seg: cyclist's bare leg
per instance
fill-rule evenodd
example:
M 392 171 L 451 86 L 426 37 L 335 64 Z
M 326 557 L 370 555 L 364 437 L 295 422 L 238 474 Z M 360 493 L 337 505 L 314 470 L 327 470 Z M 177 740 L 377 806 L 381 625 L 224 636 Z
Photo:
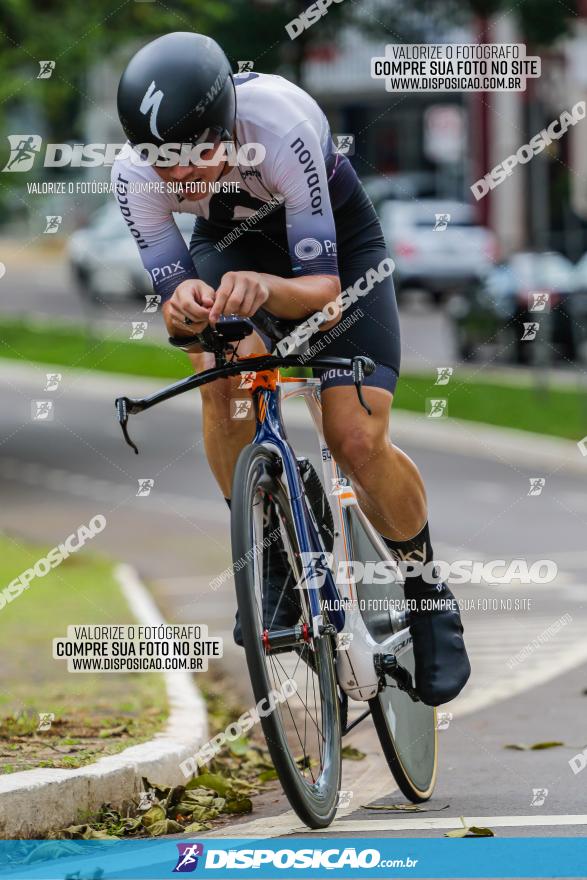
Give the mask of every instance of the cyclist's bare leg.
M 376 388 L 363 388 L 363 396 L 373 412 L 371 416 L 360 406 L 354 386 L 335 386 L 323 391 L 322 398 L 325 439 L 336 461 L 347 476 L 351 478 L 362 509 L 378 532 L 395 541 L 410 539 L 421 530 L 427 520 L 427 500 L 422 478 L 414 462 L 389 439 L 390 410 L 393 397 L 387 390 Z
M 213 474 L 224 496 L 230 499 L 233 471 L 241 449 L 252 440 L 255 428 L 255 419 L 231 419 L 231 398 L 245 398 L 250 392 L 239 387 L 241 376 L 221 379 L 201 387 L 203 422 L 203 438 L 207 459 Z M 239 344 L 239 355 L 266 351 L 266 347 L 258 334 L 254 333 Z M 214 366 L 214 356 L 210 353 L 189 354 L 195 373 Z
M 216 381 L 201 387 L 203 419 L 203 439 L 209 465 L 225 498 L 230 500 L 233 474 L 237 459 L 243 447 L 252 441 L 255 429 L 255 419 L 231 419 L 231 398 L 242 398 L 250 395 L 246 389 L 239 388 L 241 377 L 237 376 Z M 272 541 L 272 549 L 265 575 L 269 582 L 267 611 L 268 617 L 278 629 L 292 626 L 299 618 L 301 611 L 297 594 L 281 596 L 290 571 L 286 552 L 281 541 Z M 266 352 L 266 347 L 258 334 L 254 333 L 239 344 L 238 353 L 242 355 Z M 214 356 L 209 353 L 189 355 L 196 373 L 214 366 Z M 237 612 L 234 630 L 234 641 L 242 647 L 242 633 Z M 267 528 L 270 532 L 276 525 L 270 519 Z
M 427 520 L 427 503 L 422 478 L 412 460 L 389 440 L 388 431 L 392 395 L 384 389 L 364 388 L 363 394 L 372 411 L 371 417 L 360 405 L 354 387 L 336 386 L 324 390 L 322 396 L 325 438 L 336 461 L 347 476 L 351 478 L 363 511 L 385 540 L 394 556 L 413 564 L 412 572 L 405 580 L 404 595 L 417 605 L 410 612 L 410 630 L 413 640 L 416 686 L 420 699 L 429 705 L 438 705 L 454 698 L 464 686 L 470 674 L 470 666 L 462 636 L 463 630 L 457 603 L 447 586 L 424 578 L 425 565 L 433 559 Z

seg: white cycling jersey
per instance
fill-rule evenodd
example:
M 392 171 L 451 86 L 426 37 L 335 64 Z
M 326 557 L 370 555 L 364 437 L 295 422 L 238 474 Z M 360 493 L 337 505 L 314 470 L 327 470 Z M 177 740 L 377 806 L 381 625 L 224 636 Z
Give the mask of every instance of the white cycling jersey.
M 112 169 L 112 182 L 122 214 L 137 244 L 142 261 L 163 300 L 167 299 L 182 280 L 198 277 L 198 270 L 172 216 L 174 212 L 196 214 L 219 240 L 242 223 L 248 231 L 257 228 L 259 247 L 263 246 L 263 221 L 255 223 L 255 215 L 260 218 L 278 206 L 285 210 L 285 222 L 292 274 L 296 276 L 319 274 L 337 275 L 336 234 L 329 188 L 333 188 L 335 177 L 347 192 L 357 180 L 348 161 L 335 152 L 327 119 L 317 103 L 304 91 L 280 76 L 250 73 L 235 76 L 237 103 L 235 129 L 237 145 L 261 143 L 265 149 L 263 160 L 256 166 L 233 165 L 220 181 L 220 192 L 213 192 L 198 200 L 190 200 L 166 186 L 152 166 L 134 164 L 129 157 L 116 159 Z

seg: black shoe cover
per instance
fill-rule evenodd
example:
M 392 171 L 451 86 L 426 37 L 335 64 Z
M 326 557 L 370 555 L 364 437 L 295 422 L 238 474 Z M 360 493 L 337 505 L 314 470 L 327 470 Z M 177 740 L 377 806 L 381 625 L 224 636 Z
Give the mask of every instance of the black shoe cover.
M 438 706 L 454 699 L 460 692 L 469 678 L 471 669 L 463 637 L 463 628 L 457 603 L 452 593 L 446 585 L 442 584 L 442 589 L 427 593 L 425 603 L 421 609 L 419 600 L 417 610 L 410 612 L 410 631 L 412 636 L 415 662 L 415 688 L 422 702 L 430 706 Z

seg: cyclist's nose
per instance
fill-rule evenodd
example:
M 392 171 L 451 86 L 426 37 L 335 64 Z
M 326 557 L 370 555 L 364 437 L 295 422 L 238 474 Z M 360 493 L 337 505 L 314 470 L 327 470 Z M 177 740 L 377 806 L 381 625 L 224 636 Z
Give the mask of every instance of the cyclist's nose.
M 181 182 L 192 176 L 193 172 L 196 170 L 194 166 L 190 164 L 186 165 L 177 164 L 172 167 L 169 172 L 172 179 Z

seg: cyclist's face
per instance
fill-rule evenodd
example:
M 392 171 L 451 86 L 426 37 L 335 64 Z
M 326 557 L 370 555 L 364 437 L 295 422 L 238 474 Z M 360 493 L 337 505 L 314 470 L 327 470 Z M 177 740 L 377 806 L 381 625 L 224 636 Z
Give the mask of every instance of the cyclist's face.
M 223 143 L 201 151 L 199 155 L 200 161 L 163 167 L 154 166 L 156 171 L 164 181 L 173 183 L 181 188 L 181 193 L 187 200 L 199 200 L 204 198 L 209 194 L 208 187 L 219 179 L 225 170 L 226 162 L 226 152 Z

